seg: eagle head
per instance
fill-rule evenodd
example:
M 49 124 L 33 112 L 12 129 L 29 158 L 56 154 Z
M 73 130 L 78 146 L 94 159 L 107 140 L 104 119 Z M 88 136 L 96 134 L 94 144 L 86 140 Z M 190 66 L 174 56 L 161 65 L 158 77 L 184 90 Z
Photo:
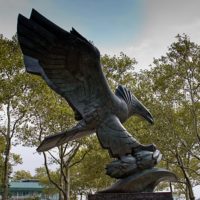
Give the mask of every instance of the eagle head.
M 153 118 L 151 114 L 147 108 L 131 93 L 128 89 L 120 85 L 119 85 L 117 89 L 116 90 L 115 94 L 119 97 L 123 99 L 126 103 L 128 108 L 129 116 L 129 117 L 133 115 L 137 115 L 148 121 L 149 123 L 153 124 L 154 122 Z

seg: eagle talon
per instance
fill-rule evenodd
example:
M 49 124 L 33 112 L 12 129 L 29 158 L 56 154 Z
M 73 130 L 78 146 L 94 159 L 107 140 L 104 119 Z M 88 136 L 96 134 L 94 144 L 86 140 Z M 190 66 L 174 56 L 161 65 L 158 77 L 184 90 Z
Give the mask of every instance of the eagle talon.
M 155 145 L 153 144 L 146 145 L 142 145 L 140 144 L 139 146 L 133 149 L 133 155 L 134 155 L 139 152 L 142 151 L 146 151 L 155 152 L 157 149 Z
M 153 152 L 151 151 L 140 151 L 133 156 L 131 155 L 122 156 L 120 159 L 112 161 L 112 162 L 107 165 L 106 170 L 106 174 L 114 178 L 124 178 L 130 175 L 137 173 L 142 170 L 152 168 L 161 160 L 162 155 L 159 150 L 157 150 Z
M 156 152 L 146 151 L 141 151 L 135 154 L 136 159 L 138 168 L 141 169 L 146 169 L 154 167 L 161 159 L 162 156 L 159 150 L 154 151 Z

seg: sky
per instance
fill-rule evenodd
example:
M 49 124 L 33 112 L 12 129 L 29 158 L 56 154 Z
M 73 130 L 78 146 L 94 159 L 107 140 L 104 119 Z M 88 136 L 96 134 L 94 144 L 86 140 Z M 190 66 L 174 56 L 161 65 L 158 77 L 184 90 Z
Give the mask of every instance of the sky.
M 101 54 L 118 55 L 123 52 L 132 58 L 136 58 L 138 62 L 135 70 L 148 69 L 152 63 L 154 58 L 158 58 L 166 53 L 169 46 L 175 39 L 175 35 L 185 33 L 195 42 L 200 44 L 200 0 L 72 0 L 0 0 L 0 33 L 9 39 L 16 33 L 17 17 L 19 13 L 29 18 L 32 8 L 33 8 L 64 29 L 69 31 L 73 27 L 85 37 L 94 43 L 96 47 L 100 50 Z M 42 158 L 36 153 L 34 149 L 27 149 L 23 147 L 19 147 L 12 149 L 16 152 L 22 153 L 24 160 L 23 168 L 33 172 L 35 167 L 39 167 L 42 162 Z M 14 169 L 21 169 L 23 166 L 19 166 Z
M 101 54 L 118 55 L 122 51 L 132 58 L 134 57 L 138 62 L 135 70 L 146 69 L 153 63 L 153 58 L 158 58 L 166 53 L 167 49 L 174 40 L 176 35 L 185 33 L 189 35 L 193 42 L 200 43 L 199 31 L 200 29 L 200 11 L 199 13 L 200 4 L 200 0 L 115 0 L 56 0 L 0 0 L 0 33 L 9 38 L 16 32 L 17 16 L 20 13 L 29 18 L 32 7 L 61 27 L 69 31 L 73 27 L 84 36 L 95 44 L 99 49 Z

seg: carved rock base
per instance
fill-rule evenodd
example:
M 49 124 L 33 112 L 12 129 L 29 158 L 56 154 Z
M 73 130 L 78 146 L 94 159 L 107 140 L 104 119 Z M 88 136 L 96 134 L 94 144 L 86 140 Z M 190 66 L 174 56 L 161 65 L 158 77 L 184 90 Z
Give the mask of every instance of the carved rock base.
M 173 198 L 171 192 L 165 192 L 161 193 L 103 193 L 89 194 L 88 196 L 88 200 L 173 200 Z
M 105 189 L 101 191 L 98 192 L 100 193 L 126 193 L 145 192 L 153 192 L 155 188 L 161 181 L 166 181 L 175 182 L 178 180 L 177 179 L 176 175 L 169 171 L 165 169 L 157 168 L 153 168 L 151 169 L 143 170 L 142 172 L 138 173 L 137 173 L 126 178 L 120 179 L 114 184 L 108 188 Z

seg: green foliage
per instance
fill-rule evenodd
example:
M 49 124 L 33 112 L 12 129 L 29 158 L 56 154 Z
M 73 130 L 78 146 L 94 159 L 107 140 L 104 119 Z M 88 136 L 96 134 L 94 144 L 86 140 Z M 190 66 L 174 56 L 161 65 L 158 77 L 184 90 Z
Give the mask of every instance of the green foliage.
M 159 59 L 155 59 L 152 69 L 134 73 L 134 66 L 137 62 L 122 53 L 117 57 L 105 55 L 101 58 L 104 72 L 113 91 L 120 84 L 127 86 L 144 105 L 150 110 L 154 117 L 155 125 L 151 126 L 146 122 L 136 117 L 134 117 L 127 121 L 125 125 L 129 132 L 142 143 L 155 143 L 163 154 L 163 160 L 159 165 L 175 172 L 181 181 L 188 186 L 178 184 L 175 186 L 178 192 L 186 194 L 192 200 L 192 187 L 200 183 L 200 176 L 199 172 L 200 160 L 200 137 L 199 133 L 200 107 L 200 46 L 190 41 L 189 37 L 185 35 L 178 35 L 175 42 L 171 44 L 166 55 Z M 23 67 L 21 53 L 15 38 L 8 40 L 0 36 L 0 106 L 2 115 L 0 119 L 0 133 L 1 131 L 0 143 L 0 162 L 0 168 L 4 166 L 3 153 L 7 152 L 9 159 L 8 165 L 10 169 L 13 164 L 11 157 L 13 157 L 15 161 L 20 162 L 20 157 L 10 154 L 10 148 L 12 136 L 15 135 L 16 139 L 15 145 L 20 142 L 27 146 L 38 146 L 42 139 L 46 136 L 60 131 L 64 131 L 75 124 L 73 113 L 71 109 L 63 99 L 52 91 L 41 78 L 26 74 Z M 54 183 L 66 189 L 69 174 L 67 169 L 70 169 L 72 196 L 76 198 L 76 195 L 85 193 L 91 190 L 96 191 L 110 185 L 114 180 L 105 175 L 105 165 L 111 161 L 107 151 L 102 149 L 97 140 L 96 136 L 89 136 L 78 141 L 69 143 L 46 155 L 48 165 L 54 164 L 58 164 L 58 169 L 54 171 L 49 170 L 49 174 Z M 58 192 L 54 184 L 49 182 L 45 168 L 39 168 L 36 172 L 36 176 L 44 186 L 47 194 L 54 194 Z M 17 174 L 15 178 L 31 175 L 22 171 Z M 62 180 L 64 176 L 66 180 Z
M 25 116 L 31 97 L 27 88 L 29 80 L 27 76 L 25 75 L 22 62 L 22 55 L 15 37 L 12 41 L 5 38 L 1 35 L 0 38 L 0 110 L 0 131 L 1 137 L 3 137 L 5 142 L 4 159 L 3 169 L 1 172 L 3 175 L 2 188 L 3 186 L 3 200 L 8 194 L 8 181 L 13 165 L 17 164 L 22 162 L 20 156 L 11 153 L 11 144 L 12 146 L 14 136 L 16 136 L 16 133 L 23 134 L 23 130 L 21 126 L 26 120 Z
M 199 109 L 200 85 L 200 46 L 191 42 L 187 35 L 177 35 L 177 42 L 172 43 L 166 55 L 154 61 L 154 66 L 150 71 L 145 70 L 137 74 L 133 71 L 133 65 L 130 69 L 130 65 L 123 65 L 122 69 L 118 69 L 119 63 L 130 63 L 128 62 L 122 62 L 123 57 L 127 61 L 132 61 L 123 54 L 118 58 L 116 57 L 103 56 L 102 59 L 104 70 L 113 88 L 120 83 L 127 85 L 152 113 L 156 124 L 152 126 L 136 117 L 132 117 L 125 125 L 129 132 L 140 141 L 145 144 L 151 143 L 155 143 L 163 154 L 163 160 L 160 164 L 161 167 L 167 168 L 174 172 L 179 178 L 179 180 L 187 185 L 187 190 L 184 184 L 176 184 L 175 187 L 179 194 L 184 194 L 192 199 L 193 194 L 192 187 L 200 183 L 199 168 L 200 164 L 199 153 L 200 138 L 199 135 L 199 125 L 200 113 Z M 80 194 L 86 192 L 90 189 L 95 190 L 104 187 L 112 181 L 102 173 L 105 164 L 109 162 L 108 154 L 105 151 L 98 147 L 98 143 L 94 137 L 88 138 L 90 145 L 81 148 L 75 159 L 81 159 L 89 149 L 83 161 L 82 161 L 72 169 L 72 176 L 77 177 L 73 183 L 76 192 Z M 131 66 L 135 63 L 131 62 Z
M 22 57 L 21 52 L 18 45 L 15 41 L 6 39 L 1 36 L 0 39 L 0 76 L 0 101 L 1 105 L 6 104 L 7 104 L 10 100 L 13 107 L 13 109 L 19 109 L 20 112 L 23 112 L 23 109 L 19 102 L 20 102 L 21 98 L 24 98 L 25 82 L 25 76 L 23 72 L 24 71 L 22 67 L 23 66 L 22 61 Z
M 28 198 L 23 199 L 25 200 L 40 200 L 42 198 L 38 197 L 30 197 Z
M 115 180 L 110 178 L 110 177 L 105 175 L 105 167 L 111 159 L 108 154 L 107 150 L 103 149 L 102 148 L 99 143 L 96 136 L 92 134 L 92 136 L 85 138 L 84 139 L 84 145 L 82 145 L 75 157 L 71 163 L 71 165 L 76 164 L 71 168 L 70 172 L 71 176 L 71 187 L 72 195 L 83 194 L 84 194 L 90 191 L 90 192 L 99 190 L 109 186 Z
M 3 137 L 1 135 L 0 137 L 0 173 L 1 171 L 0 176 L 0 186 L 1 188 L 3 177 L 3 172 L 2 174 L 4 166 L 3 164 L 4 162 L 4 157 L 5 145 L 5 141 Z
M 24 142 L 24 145 L 33 146 L 38 146 L 41 141 L 45 136 L 49 135 L 66 130 L 68 128 L 74 123 L 73 114 L 72 110 L 67 105 L 66 101 L 65 101 L 47 86 L 41 78 L 33 76 L 34 81 L 31 84 L 30 88 L 32 95 L 32 101 L 29 107 L 28 113 L 29 115 L 29 123 L 23 125 L 24 130 L 27 134 L 19 135 L 20 140 Z
M 32 179 L 33 177 L 29 171 L 21 170 L 14 172 L 14 174 L 12 180 L 14 181 L 18 181 L 24 179 Z
M 200 67 L 200 46 L 191 42 L 187 35 L 182 36 L 178 35 L 177 38 L 177 42 L 174 42 L 170 47 L 166 55 L 154 61 L 154 66 L 151 70 L 142 72 L 139 76 L 140 80 L 138 86 L 144 95 L 145 100 L 147 100 L 148 106 L 152 112 L 155 120 L 155 124 L 152 128 L 146 129 L 142 135 L 140 131 L 141 141 L 146 142 L 145 140 L 154 142 L 159 148 L 163 154 L 163 162 L 160 164 L 168 168 L 176 173 L 180 180 L 187 185 L 187 190 L 182 192 L 189 194 L 189 198 L 192 199 L 193 194 L 192 187 L 200 183 L 199 165 L 200 161 L 199 153 L 200 141 L 199 133 L 200 105 L 199 101 L 200 87 L 200 78 L 199 73 Z M 183 185 L 177 185 L 179 192 L 184 188 Z
M 46 194 L 44 195 L 50 196 L 56 194 L 60 193 L 59 192 L 59 190 L 50 182 L 48 177 L 47 174 L 45 167 L 38 167 L 40 168 L 36 168 L 35 173 L 36 171 L 34 178 L 39 180 L 40 184 L 44 187 L 44 191 L 42 191 Z M 50 169 L 50 173 L 49 171 L 51 177 L 55 182 L 59 184 L 59 178 L 60 176 L 58 170 L 55 171 L 51 170 Z
M 106 55 L 102 56 L 101 61 L 104 73 L 109 83 L 109 86 L 114 90 L 119 84 L 128 86 L 129 87 L 133 84 L 135 84 L 135 80 L 134 75 L 135 77 L 134 69 L 134 65 L 137 63 L 135 59 L 132 59 L 127 56 L 126 56 L 122 51 L 118 57 L 116 56 L 111 57 L 111 56 L 104 54 Z
M 29 116 L 29 123 L 23 125 L 23 127 L 25 134 L 18 135 L 18 138 L 22 141 L 24 145 L 37 147 L 45 136 L 51 135 L 68 129 L 74 125 L 74 115 L 71 109 L 64 100 L 47 86 L 41 78 L 33 76 L 34 81 L 30 82 L 30 90 L 32 94 L 32 99 L 31 103 L 27 112 Z M 44 153 L 45 174 L 42 179 L 40 178 L 41 183 L 45 186 L 45 193 L 49 195 L 62 192 L 65 196 L 67 192 L 67 173 L 68 163 L 71 158 L 76 153 L 76 149 L 78 146 L 77 142 L 71 142 L 56 148 L 49 152 Z M 51 171 L 50 167 L 53 163 L 59 169 L 55 171 Z

